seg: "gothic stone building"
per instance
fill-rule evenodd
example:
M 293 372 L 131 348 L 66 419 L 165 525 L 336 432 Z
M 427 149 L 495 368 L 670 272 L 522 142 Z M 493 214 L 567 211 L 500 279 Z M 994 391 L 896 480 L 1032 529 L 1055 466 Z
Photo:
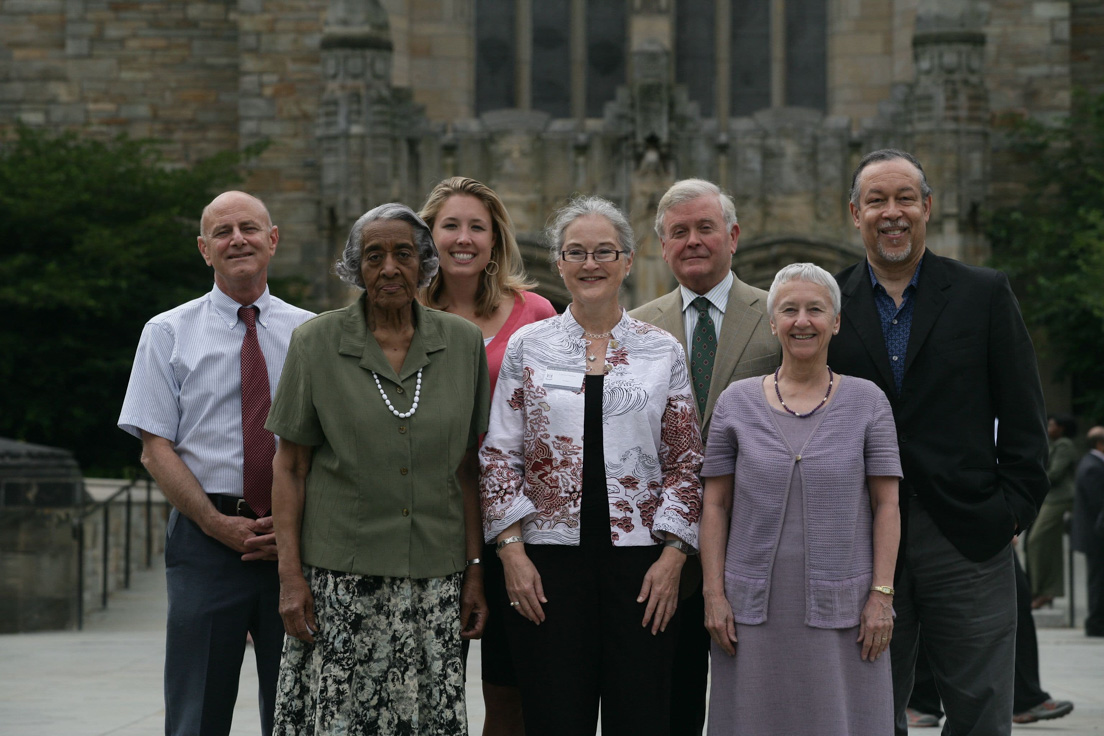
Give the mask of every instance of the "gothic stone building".
M 16 122 L 110 138 L 118 133 L 166 139 L 171 158 L 184 164 L 229 148 L 270 140 L 246 186 L 267 201 L 283 233 L 275 272 L 307 278 L 314 306 L 343 303 L 348 297 L 329 270 L 354 218 L 378 203 L 396 199 L 417 207 L 440 178 L 459 173 L 486 181 L 507 201 L 541 291 L 561 304 L 567 300 L 539 245 L 539 232 L 553 208 L 574 192 L 601 193 L 629 212 L 641 245 L 626 301 L 637 304 L 671 288 L 651 225 L 658 196 L 676 179 L 697 176 L 716 181 L 735 196 L 742 228 L 736 268 L 745 280 L 765 285 L 780 264 L 810 259 L 832 270 L 862 254 L 846 209 L 850 172 L 864 151 L 892 145 L 914 151 L 925 164 L 937 196 L 928 243 L 939 252 L 977 263 L 988 255 L 980 224 L 986 205 L 1024 178 L 1004 153 L 994 121 L 1011 112 L 1053 119 L 1068 112 L 1074 87 L 1101 90 L 1104 15 L 1098 0 L 406 0 L 0 0 L 0 132 Z

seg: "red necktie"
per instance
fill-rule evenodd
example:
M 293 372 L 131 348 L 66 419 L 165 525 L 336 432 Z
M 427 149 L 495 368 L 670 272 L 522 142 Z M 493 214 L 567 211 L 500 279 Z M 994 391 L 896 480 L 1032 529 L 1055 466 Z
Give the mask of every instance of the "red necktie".
M 243 495 L 246 502 L 259 517 L 264 516 L 271 508 L 272 463 L 275 452 L 274 435 L 264 428 L 271 404 L 269 379 L 265 360 L 258 341 L 255 322 L 258 311 L 256 307 L 241 307 L 238 311 L 239 318 L 245 323 L 247 330 L 241 347 L 241 383 L 242 429 L 244 458 L 243 469 Z

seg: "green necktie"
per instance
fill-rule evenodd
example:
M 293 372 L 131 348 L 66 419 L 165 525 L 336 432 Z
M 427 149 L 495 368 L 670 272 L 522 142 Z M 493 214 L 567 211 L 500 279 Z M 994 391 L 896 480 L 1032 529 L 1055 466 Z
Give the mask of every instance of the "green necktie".
M 700 419 L 704 418 L 717 347 L 715 324 L 707 311 L 710 303 L 705 297 L 697 297 L 691 305 L 698 310 L 699 315 L 693 336 L 690 366 L 692 383 L 695 391 Z

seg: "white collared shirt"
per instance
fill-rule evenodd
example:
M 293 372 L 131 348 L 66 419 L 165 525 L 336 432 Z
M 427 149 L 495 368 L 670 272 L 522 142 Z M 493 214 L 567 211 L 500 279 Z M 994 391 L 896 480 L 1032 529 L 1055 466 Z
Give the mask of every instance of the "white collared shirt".
M 710 303 L 708 311 L 714 323 L 716 334 L 719 340 L 723 320 L 734 278 L 734 273 L 730 270 L 725 278 L 705 294 L 700 295 L 684 286 L 680 286 L 686 341 L 687 355 L 692 354 L 692 346 L 693 336 L 699 317 L 698 309 L 691 307 L 692 302 L 700 296 L 704 296 Z
M 247 327 L 238 317 L 239 304 L 215 286 L 207 294 L 154 317 L 146 325 L 141 336 L 118 424 L 122 430 L 140 438 L 142 430 L 174 442 L 176 451 L 206 492 L 242 496 L 241 347 Z M 314 315 L 272 296 L 267 288 L 254 304 L 258 308 L 257 335 L 269 374 L 270 394 L 274 395 L 294 328 Z

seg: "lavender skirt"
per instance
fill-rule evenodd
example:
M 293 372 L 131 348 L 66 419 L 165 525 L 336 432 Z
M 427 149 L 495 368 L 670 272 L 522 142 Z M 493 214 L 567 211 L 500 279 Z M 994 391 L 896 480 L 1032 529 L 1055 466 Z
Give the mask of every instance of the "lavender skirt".
M 767 621 L 759 625 L 737 625 L 736 657 L 730 657 L 714 643 L 711 652 L 711 681 L 708 736 L 746 735 L 890 736 L 894 733 L 890 661 L 888 651 L 873 663 L 861 660 L 857 626 L 846 630 L 811 628 L 805 625 L 804 572 L 805 568 L 801 478 L 798 471 L 792 485 L 771 582 Z

